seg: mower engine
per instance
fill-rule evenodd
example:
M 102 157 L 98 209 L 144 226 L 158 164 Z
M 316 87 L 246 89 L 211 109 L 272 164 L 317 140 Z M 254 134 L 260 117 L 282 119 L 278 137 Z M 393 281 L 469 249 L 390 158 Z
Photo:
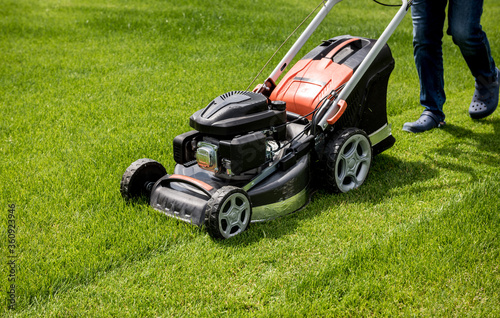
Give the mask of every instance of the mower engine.
M 233 91 L 217 97 L 206 107 L 193 114 L 190 118 L 190 125 L 194 130 L 177 136 L 174 140 L 174 158 L 176 163 L 186 166 L 197 164 L 200 168 L 212 172 L 218 178 L 234 180 L 248 180 L 260 172 L 265 165 L 274 160 L 280 143 L 286 139 L 286 116 L 285 103 L 277 101 L 269 104 L 267 98 L 261 94 L 245 91 Z

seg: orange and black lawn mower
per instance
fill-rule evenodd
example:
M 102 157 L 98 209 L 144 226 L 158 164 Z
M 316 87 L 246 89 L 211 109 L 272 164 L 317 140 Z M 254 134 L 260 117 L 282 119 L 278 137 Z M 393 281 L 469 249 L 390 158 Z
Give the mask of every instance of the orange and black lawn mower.
M 333 192 L 346 192 L 361 186 L 367 177 L 374 156 L 393 146 L 395 139 L 387 122 L 386 101 L 388 79 L 395 65 L 387 41 L 408 11 L 412 1 L 403 0 L 399 10 L 378 40 L 347 35 L 334 37 L 320 44 L 301 59 L 277 83 L 280 76 L 310 36 L 328 13 L 340 0 L 321 1 L 319 12 L 264 83 L 258 86 L 252 91 L 232 91 L 217 97 L 204 108 L 194 113 L 189 120 L 192 130 L 175 137 L 173 143 L 175 170 L 170 175 L 159 162 L 149 159 L 138 159 L 127 168 L 121 181 L 120 190 L 125 200 L 145 195 L 154 209 L 197 226 L 205 226 L 211 237 L 227 239 L 244 232 L 250 223 L 268 220 L 294 212 L 306 206 L 314 190 L 321 186 Z

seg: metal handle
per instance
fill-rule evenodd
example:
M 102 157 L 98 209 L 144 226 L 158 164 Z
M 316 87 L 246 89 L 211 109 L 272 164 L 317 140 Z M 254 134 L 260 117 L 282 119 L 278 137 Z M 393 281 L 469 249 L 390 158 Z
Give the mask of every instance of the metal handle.
M 412 1 L 411 0 L 409 6 L 407 0 L 402 0 L 402 5 L 397 13 L 379 38 L 346 85 L 337 97 L 333 103 L 333 105 L 337 105 L 340 100 L 347 100 L 348 97 L 360 80 L 388 40 L 400 23 L 409 9 Z M 335 107 L 331 107 L 317 122 L 313 123 L 313 126 L 318 126 L 324 131 L 328 126 L 327 120 L 333 116 L 335 111 Z M 321 110 L 317 112 L 321 114 Z
M 334 6 L 342 0 L 327 0 L 323 7 L 297 40 L 274 70 L 269 77 L 275 84 L 278 78 L 293 59 L 309 38 L 326 16 Z

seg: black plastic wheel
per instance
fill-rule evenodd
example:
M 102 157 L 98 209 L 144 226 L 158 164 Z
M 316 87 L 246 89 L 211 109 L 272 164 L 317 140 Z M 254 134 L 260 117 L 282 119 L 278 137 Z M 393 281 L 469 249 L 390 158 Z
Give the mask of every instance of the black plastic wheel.
M 252 206 L 249 198 L 246 192 L 240 188 L 232 186 L 224 186 L 215 192 L 211 199 L 208 201 L 206 210 L 207 220 L 206 224 L 208 233 L 214 238 L 219 239 L 228 239 L 241 233 L 247 229 L 251 219 Z
M 327 178 L 326 183 L 329 189 L 335 192 L 346 192 L 359 187 L 363 184 L 370 170 L 372 159 L 372 147 L 368 136 L 363 130 L 356 128 L 347 128 L 336 134 L 327 144 L 324 151 L 325 177 Z
M 144 159 L 140 159 L 134 162 L 128 167 L 123 175 L 120 185 L 120 191 L 124 199 L 128 200 L 139 197 L 143 195 L 148 195 L 151 189 L 148 189 L 148 185 L 157 181 L 166 174 L 166 169 L 157 161 L 145 158 Z

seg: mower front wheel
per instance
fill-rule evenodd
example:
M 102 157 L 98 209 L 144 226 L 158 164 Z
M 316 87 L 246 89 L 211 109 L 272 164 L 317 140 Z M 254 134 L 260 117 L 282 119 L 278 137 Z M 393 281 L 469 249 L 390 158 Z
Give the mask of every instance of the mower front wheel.
M 243 189 L 232 186 L 224 186 L 215 192 L 211 199 L 208 201 L 206 210 L 207 220 L 206 224 L 209 235 L 217 239 L 227 239 L 235 236 L 246 230 L 250 222 L 252 209 L 251 203 L 248 195 Z
M 127 168 L 122 177 L 120 185 L 120 191 L 124 199 L 128 200 L 149 194 L 151 186 L 162 177 L 167 174 L 165 168 L 157 161 L 145 158 L 144 159 L 140 159 L 134 162 Z
M 324 153 L 325 157 L 327 184 L 331 191 L 343 193 L 359 187 L 363 184 L 370 170 L 372 159 L 372 147 L 368 136 L 363 130 L 356 128 L 348 128 L 341 131 L 332 138 L 327 144 Z

